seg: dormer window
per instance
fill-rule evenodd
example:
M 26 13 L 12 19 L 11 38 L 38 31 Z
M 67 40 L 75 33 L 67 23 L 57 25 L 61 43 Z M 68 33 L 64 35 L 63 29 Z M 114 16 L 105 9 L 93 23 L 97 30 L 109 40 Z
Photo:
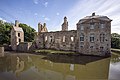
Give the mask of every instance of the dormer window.
M 90 29 L 94 29 L 94 23 L 90 23 Z
M 84 30 L 84 26 L 82 26 L 81 25 L 80 30 Z
M 100 28 L 104 28 L 105 24 L 102 20 L 100 23 Z

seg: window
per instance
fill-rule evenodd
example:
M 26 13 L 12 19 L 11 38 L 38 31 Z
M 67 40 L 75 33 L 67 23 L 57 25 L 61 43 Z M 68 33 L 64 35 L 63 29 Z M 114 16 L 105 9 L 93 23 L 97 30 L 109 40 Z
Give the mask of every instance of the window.
M 100 42 L 104 42 L 105 40 L 105 34 L 100 34 Z
M 84 26 L 82 26 L 81 25 L 80 30 L 84 30 Z
M 47 36 L 45 36 L 45 41 L 47 41 Z
M 71 41 L 73 42 L 74 41 L 74 37 L 71 37 Z
M 21 42 L 21 39 L 19 39 L 19 42 Z
M 100 50 L 102 53 L 104 48 L 102 46 L 101 48 L 100 46 Z
M 80 41 L 84 41 L 84 35 L 82 33 L 80 36 Z
M 104 28 L 105 23 L 102 21 L 100 23 L 100 28 Z
M 20 33 L 18 33 L 18 37 L 20 37 Z
M 94 42 L 94 34 L 91 34 L 90 37 L 90 42 Z
M 65 42 L 65 36 L 63 36 L 63 42 Z
M 94 29 L 94 23 L 90 23 L 90 29 Z
M 50 38 L 50 42 L 53 42 L 52 37 L 51 35 Z

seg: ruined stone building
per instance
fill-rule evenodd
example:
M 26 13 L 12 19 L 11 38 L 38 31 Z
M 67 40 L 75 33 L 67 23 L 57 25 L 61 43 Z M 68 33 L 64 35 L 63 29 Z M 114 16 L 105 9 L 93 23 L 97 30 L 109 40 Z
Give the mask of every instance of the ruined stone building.
M 14 25 L 11 31 L 11 46 L 13 50 L 15 50 L 24 51 L 33 49 L 33 47 L 37 49 L 54 49 L 58 50 L 73 51 L 78 52 L 82 54 L 97 55 L 102 55 L 100 56 L 108 55 L 110 54 L 111 42 L 111 21 L 113 21 L 106 16 L 95 15 L 95 13 L 94 12 L 91 16 L 87 16 L 79 20 L 77 24 L 76 23 L 77 29 L 78 30 L 68 30 L 68 24 L 67 17 L 64 17 L 64 21 L 62 25 L 62 29 L 61 31 L 49 32 L 48 31 L 45 22 L 44 24 L 38 23 L 38 34 L 33 45 L 33 43 L 28 43 L 24 42 L 24 34 L 23 29 L 19 27 L 19 22 L 17 21 L 15 21 L 15 27 Z
M 67 17 L 64 17 L 64 21 L 62 25 L 62 29 L 61 31 L 49 32 L 48 31 L 44 23 L 43 27 L 39 22 L 38 27 L 38 31 L 39 33 L 37 39 L 36 37 L 36 42 L 37 48 L 41 49 L 42 48 L 51 49 L 62 50 L 71 51 L 75 51 L 83 54 L 96 55 L 103 55 L 110 54 L 111 42 L 111 21 L 113 21 L 106 16 L 95 15 L 95 13 L 94 12 L 91 16 L 87 16 L 79 20 L 77 24 L 76 23 L 77 29 L 78 30 L 68 30 L 68 24 Z
M 16 50 L 18 45 L 19 45 L 20 42 L 24 42 L 24 32 L 22 28 L 20 26 L 19 28 L 19 23 L 16 19 L 15 24 L 16 25 L 13 25 L 11 32 L 11 46 L 12 50 Z

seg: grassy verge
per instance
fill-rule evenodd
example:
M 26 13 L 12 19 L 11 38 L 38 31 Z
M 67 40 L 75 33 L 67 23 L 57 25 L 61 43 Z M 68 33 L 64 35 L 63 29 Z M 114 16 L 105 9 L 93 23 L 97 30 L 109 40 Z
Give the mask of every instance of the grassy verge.
M 113 52 L 120 53 L 120 49 L 116 49 L 112 48 L 111 51 Z
M 57 54 L 75 54 L 77 52 L 67 51 L 63 51 L 55 50 L 45 49 L 41 49 L 39 50 L 35 50 L 36 53 L 44 53 Z

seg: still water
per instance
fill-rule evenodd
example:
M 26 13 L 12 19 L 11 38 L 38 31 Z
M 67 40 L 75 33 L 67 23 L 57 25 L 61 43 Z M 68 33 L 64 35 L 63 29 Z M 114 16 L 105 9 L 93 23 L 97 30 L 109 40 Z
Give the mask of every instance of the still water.
M 120 56 L 116 54 L 114 55 L 112 55 L 111 61 L 110 63 L 110 58 L 105 58 L 86 56 L 56 56 L 58 55 L 54 56 L 49 55 L 47 56 L 38 55 L 23 53 L 15 53 L 9 54 L 9 51 L 4 57 L 0 57 L 0 80 L 91 80 L 104 80 L 113 79 L 117 79 L 119 80 L 120 72 Z M 110 71 L 109 69 L 110 67 Z

